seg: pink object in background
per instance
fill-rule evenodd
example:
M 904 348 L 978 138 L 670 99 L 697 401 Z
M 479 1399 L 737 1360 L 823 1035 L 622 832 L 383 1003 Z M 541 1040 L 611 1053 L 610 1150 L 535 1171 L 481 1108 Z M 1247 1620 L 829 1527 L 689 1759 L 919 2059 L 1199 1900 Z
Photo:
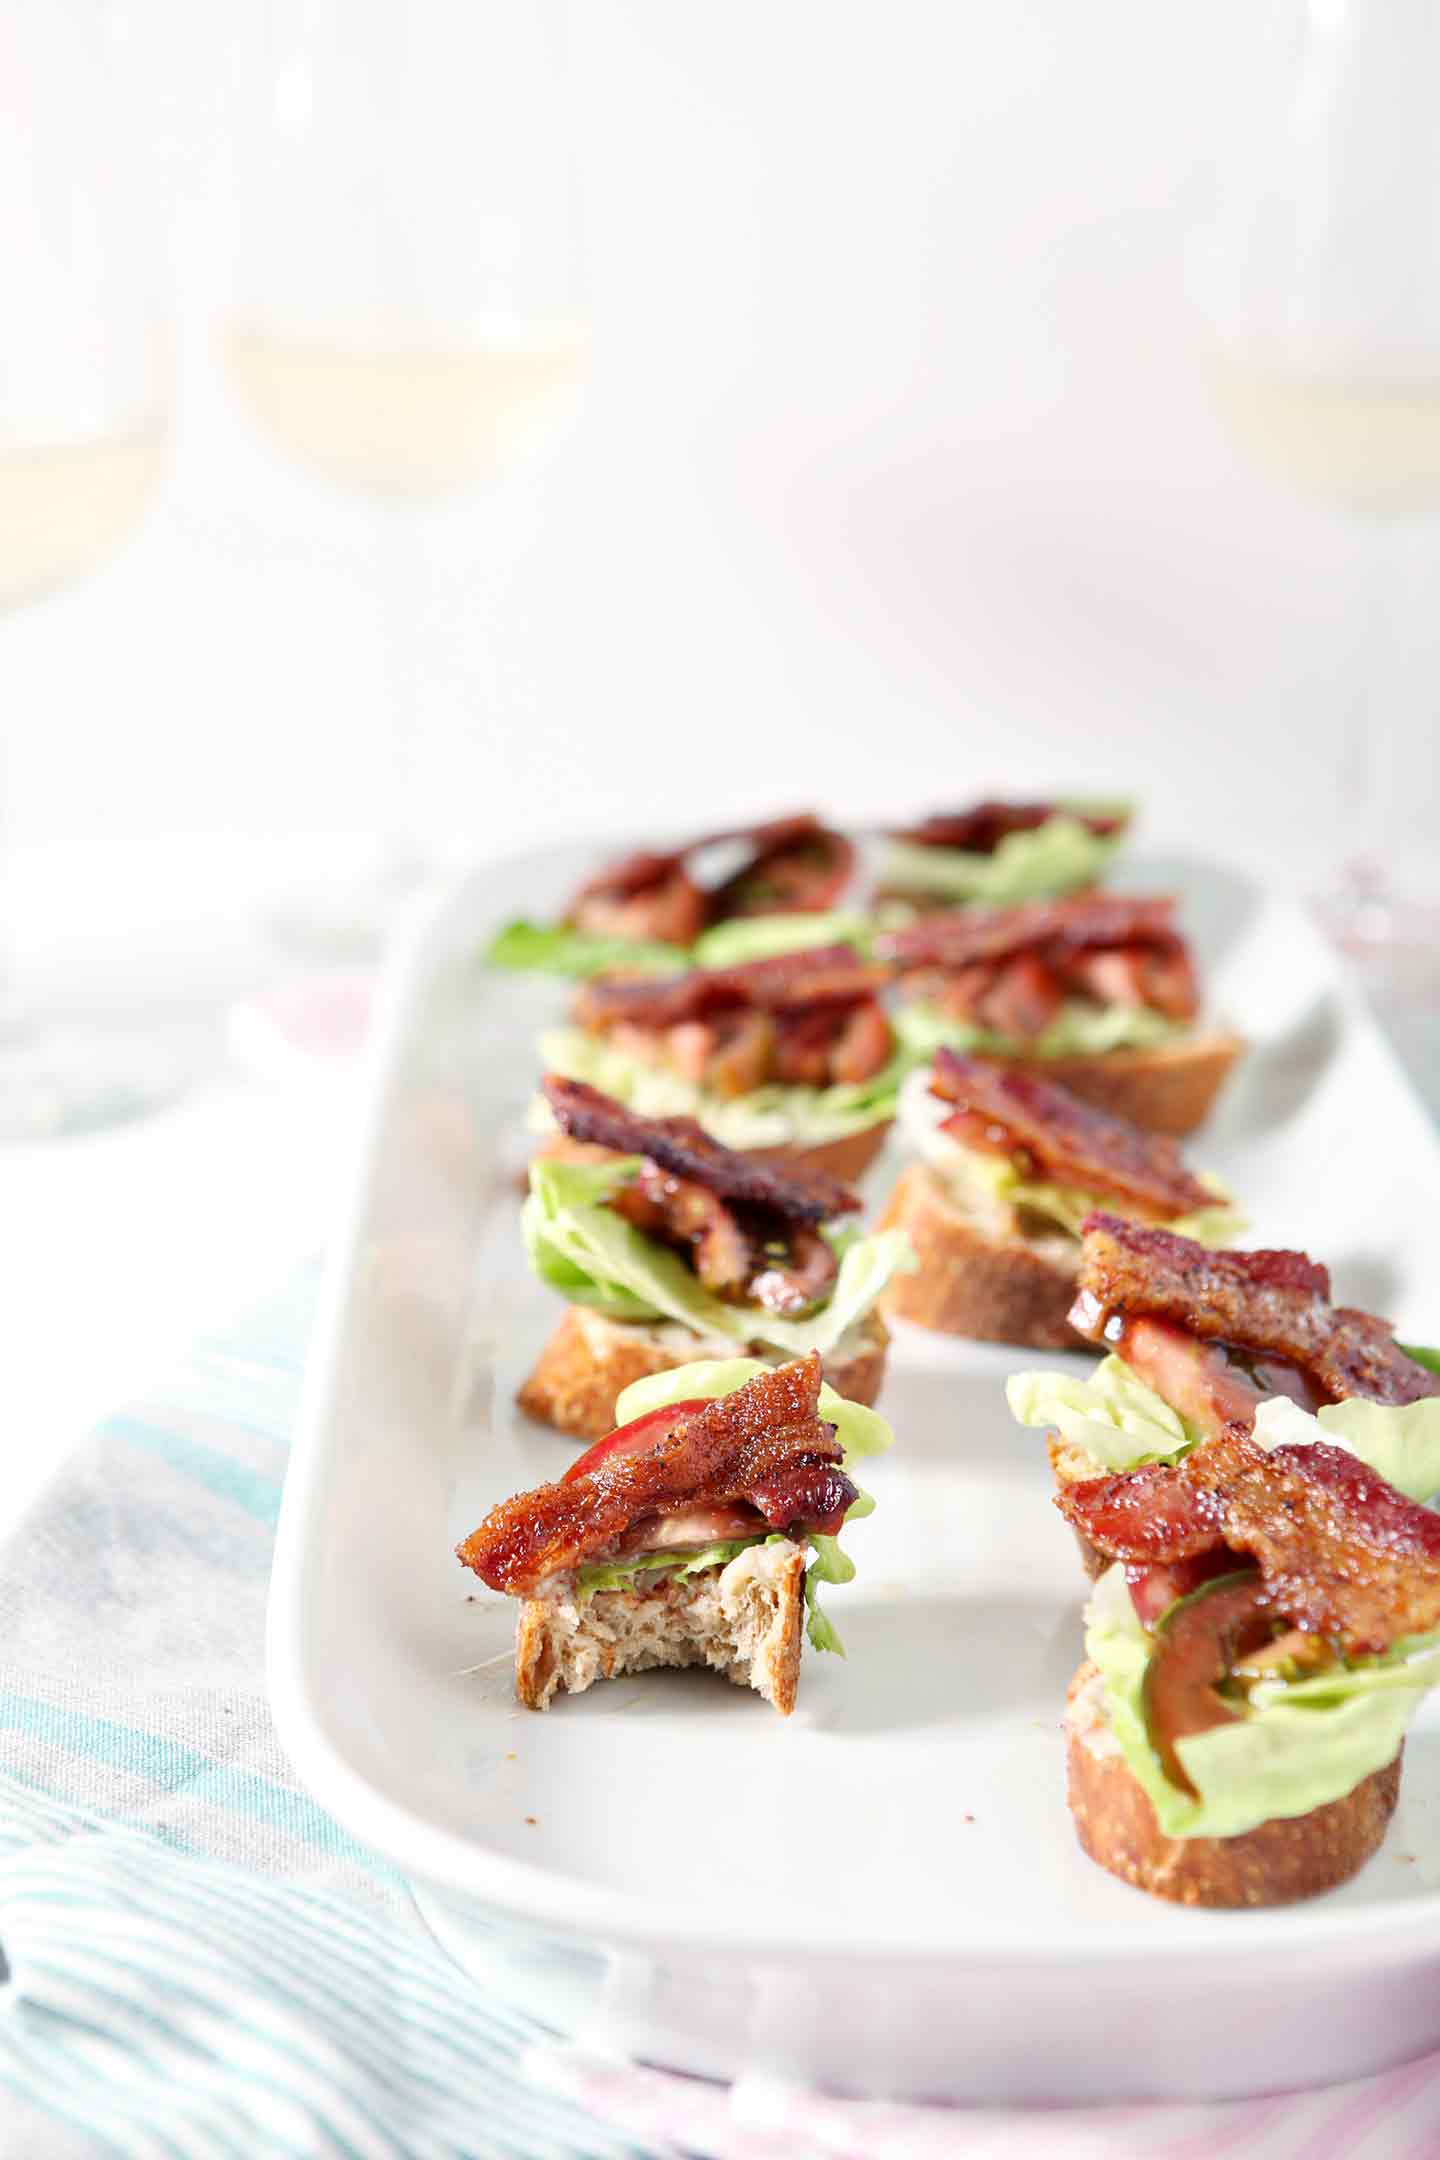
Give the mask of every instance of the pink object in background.
M 288 1080 L 315 1072 L 332 1073 L 357 1059 L 364 1045 L 374 1002 L 376 978 L 366 970 L 344 970 L 296 979 L 239 1000 L 230 1012 L 228 1031 L 231 1054 L 242 1067 L 264 1078 Z

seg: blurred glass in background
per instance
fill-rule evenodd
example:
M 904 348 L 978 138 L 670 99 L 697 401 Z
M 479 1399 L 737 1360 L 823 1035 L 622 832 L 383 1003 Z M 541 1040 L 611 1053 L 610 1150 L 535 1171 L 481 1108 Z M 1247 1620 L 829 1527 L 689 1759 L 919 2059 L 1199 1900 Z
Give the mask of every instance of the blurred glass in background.
M 1316 866 L 1317 899 L 1328 926 L 1365 963 L 1380 991 L 1424 988 L 1440 1050 L 1433 957 L 1440 938 L 1440 759 L 1436 753 L 1436 691 L 1429 649 L 1440 534 L 1440 11 L 1431 0 L 1307 0 L 1288 88 L 1259 130 L 1254 155 L 1230 158 L 1204 263 L 1214 399 L 1238 446 L 1302 496 L 1349 520 L 1359 538 L 1351 715 L 1336 779 L 1342 859 Z M 1291 746 L 1297 763 L 1314 753 L 1302 735 Z
M 587 348 L 561 5 L 478 0 L 464 11 L 466 39 L 457 44 L 454 0 L 312 0 L 308 6 L 272 8 L 260 124 L 244 132 L 234 315 L 223 336 L 228 379 L 252 418 L 282 452 L 375 510 L 376 604 L 386 624 L 388 767 L 370 868 L 359 888 L 327 885 L 277 897 L 277 925 L 294 943 L 322 951 L 374 948 L 398 899 L 431 867 L 417 784 L 425 741 L 417 723 L 425 569 L 421 519 L 427 506 L 488 487 L 507 468 L 551 449 L 574 411 Z
M 166 246 L 146 153 L 143 122 L 118 59 L 124 19 L 88 0 L 48 0 L 6 9 L 0 17 L 0 258 L 5 264 L 5 306 L 0 338 L 0 639 L 8 615 L 93 572 L 132 530 L 155 490 L 165 459 L 171 392 Z M 33 997 L 18 995 L 6 968 L 0 1045 L 0 1138 L 88 1128 L 141 1110 L 170 1090 L 168 1061 L 143 1039 L 55 1017 L 40 986 Z M 6 709 L 6 752 L 21 714 Z M 8 847 L 3 890 L 10 891 Z

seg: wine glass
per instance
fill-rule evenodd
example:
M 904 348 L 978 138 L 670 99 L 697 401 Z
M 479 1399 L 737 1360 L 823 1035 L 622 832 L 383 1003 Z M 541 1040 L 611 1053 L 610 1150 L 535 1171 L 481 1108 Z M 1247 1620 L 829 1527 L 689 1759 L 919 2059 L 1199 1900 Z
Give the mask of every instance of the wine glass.
M 1440 101 L 1440 11 L 1431 0 L 1307 0 L 1295 63 L 1253 157 L 1226 146 L 1227 180 L 1201 256 L 1215 401 L 1237 444 L 1302 495 L 1348 519 L 1364 539 L 1369 571 L 1357 595 L 1358 682 L 1337 781 L 1337 849 L 1328 858 L 1335 877 L 1321 909 L 1350 948 L 1432 951 L 1440 925 L 1440 862 L 1433 839 L 1440 805 L 1427 665 L 1415 635 L 1435 613 L 1429 592 L 1416 604 L 1414 542 L 1425 513 L 1440 510 Z
M 93 571 L 133 528 L 155 491 L 164 464 L 171 392 L 164 239 L 147 158 L 141 105 L 115 14 L 86 0 L 48 0 L 0 13 L 0 255 L 6 271 L 6 303 L 0 339 L 0 615 L 32 605 Z M 105 1030 L 45 1024 L 16 991 L 6 968 L 0 1023 L 0 1138 L 13 1139 L 94 1126 L 131 1114 L 170 1091 L 165 1065 L 143 1041 Z M 43 724 L 43 714 L 10 712 L 7 725 Z
M 384 527 L 380 605 L 389 643 L 389 773 L 372 868 L 360 892 L 330 892 L 288 927 L 331 949 L 373 944 L 394 899 L 426 868 L 426 839 L 414 804 L 425 508 L 478 489 L 554 444 L 574 410 L 585 356 L 578 222 L 570 147 L 561 9 L 557 0 L 404 0 L 311 0 L 305 8 L 275 11 L 266 70 L 267 108 L 247 187 L 234 313 L 225 338 L 229 378 L 252 417 L 280 449 L 331 484 L 374 505 Z

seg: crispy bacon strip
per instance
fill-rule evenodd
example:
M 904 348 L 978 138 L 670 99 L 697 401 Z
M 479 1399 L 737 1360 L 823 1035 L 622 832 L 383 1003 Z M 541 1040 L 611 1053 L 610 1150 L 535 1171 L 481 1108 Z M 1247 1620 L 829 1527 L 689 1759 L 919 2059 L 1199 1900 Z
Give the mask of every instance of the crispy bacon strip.
M 887 980 L 885 969 L 863 961 L 849 946 L 835 945 L 796 953 L 781 954 L 730 968 L 698 970 L 676 977 L 623 978 L 599 977 L 581 987 L 571 1013 L 580 1026 L 601 1030 L 624 1024 L 661 1029 L 744 1009 L 780 1014 L 812 1007 L 846 1006 L 872 999 Z
M 577 927 L 637 936 L 671 936 L 675 942 L 688 943 L 709 923 L 753 912 L 814 912 L 833 906 L 851 873 L 855 853 L 848 838 L 823 826 L 814 813 L 805 812 L 700 837 L 668 851 L 639 850 L 603 867 L 576 892 L 565 917 Z M 696 880 L 693 859 L 705 850 L 727 844 L 750 844 L 754 856 L 713 892 L 704 891 Z
M 622 1154 L 639 1155 L 725 1199 L 762 1209 L 791 1223 L 818 1224 L 839 1215 L 856 1212 L 864 1205 L 860 1197 L 839 1181 L 815 1170 L 787 1168 L 757 1162 L 716 1142 L 696 1121 L 685 1117 L 646 1119 L 585 1083 L 549 1073 L 541 1086 L 562 1131 L 577 1140 L 594 1143 Z
M 1224 1550 L 1256 1559 L 1268 1601 L 1282 1617 L 1337 1644 L 1347 1655 L 1377 1652 L 1399 1637 L 1440 1627 L 1440 1514 L 1403 1496 L 1346 1450 L 1324 1442 L 1263 1449 L 1243 1427 L 1231 1426 L 1220 1438 L 1205 1442 L 1174 1467 L 1156 1465 L 1071 1485 L 1056 1500 L 1067 1520 L 1104 1554 L 1132 1565 L 1169 1564 Z
M 1398 1637 L 1440 1627 L 1440 1513 L 1404 1497 L 1347 1450 L 1327 1443 L 1279 1446 L 1268 1453 L 1245 1431 L 1234 1430 L 1194 1451 L 1182 1466 L 1193 1489 L 1222 1524 L 1225 1545 L 1256 1557 L 1271 1605 L 1289 1620 L 1338 1644 L 1348 1654 L 1377 1653 Z
M 642 1453 L 611 1455 L 578 1477 L 543 1486 L 499 1504 L 457 1549 L 459 1558 L 494 1589 L 524 1596 L 546 1577 L 611 1553 L 637 1524 L 710 1504 L 744 1503 L 756 1508 L 756 1529 L 834 1533 L 858 1495 L 839 1465 L 843 1453 L 832 1426 L 818 1416 L 821 1361 L 815 1354 L 764 1374 L 683 1418 L 654 1447 Z
M 931 846 L 992 855 L 1002 839 L 1014 833 L 1038 829 L 1059 814 L 1071 817 L 1098 836 L 1107 837 L 1124 830 L 1129 822 L 1129 813 L 1111 814 L 1090 813 L 1053 802 L 1032 804 L 985 800 L 964 812 L 935 814 L 913 826 L 896 831 L 892 836 L 921 846 Z
M 746 835 L 756 847 L 755 859 L 723 882 L 712 895 L 712 917 L 716 922 L 754 914 L 820 912 L 837 903 L 854 869 L 855 851 L 851 841 L 839 833 L 825 829 L 812 815 L 775 821 Z
M 941 1048 L 935 1058 L 930 1093 L 957 1107 L 944 1129 L 962 1143 L 1009 1155 L 1022 1151 L 1037 1171 L 1057 1183 L 1118 1198 L 1163 1221 L 1213 1204 L 1214 1195 L 1187 1170 L 1174 1141 L 1141 1133 L 1128 1124 L 1076 1099 L 1063 1089 L 1023 1072 Z
M 1182 1465 L 1148 1464 L 1134 1470 L 1065 1485 L 1055 1494 L 1055 1503 L 1069 1523 L 1109 1558 L 1139 1564 L 1178 1562 L 1211 1551 L 1224 1543 L 1217 1510 L 1186 1478 Z
M 934 965 L 954 970 L 976 963 L 992 963 L 1031 951 L 1058 962 L 1092 948 L 1142 945 L 1168 949 L 1180 942 L 1173 923 L 1173 897 L 1091 892 L 1059 900 L 1027 902 L 1004 908 L 953 910 L 924 916 L 875 940 L 877 955 L 902 969 Z
M 1396 1344 L 1388 1322 L 1360 1310 L 1331 1306 L 1329 1272 L 1300 1253 L 1280 1250 L 1216 1251 L 1170 1232 L 1097 1211 L 1084 1224 L 1079 1294 L 1070 1315 L 1071 1325 L 1094 1341 L 1115 1342 L 1124 1355 L 1124 1325 L 1142 1316 L 1170 1322 L 1204 1343 L 1217 1342 L 1260 1358 L 1281 1358 L 1305 1374 L 1324 1401 L 1357 1397 L 1396 1405 L 1440 1395 L 1440 1377 L 1415 1363 Z
M 708 900 L 688 874 L 682 854 L 641 852 L 622 858 L 588 881 L 572 900 L 564 920 L 581 930 L 602 936 L 658 940 L 687 946 L 705 928 L 709 912 Z

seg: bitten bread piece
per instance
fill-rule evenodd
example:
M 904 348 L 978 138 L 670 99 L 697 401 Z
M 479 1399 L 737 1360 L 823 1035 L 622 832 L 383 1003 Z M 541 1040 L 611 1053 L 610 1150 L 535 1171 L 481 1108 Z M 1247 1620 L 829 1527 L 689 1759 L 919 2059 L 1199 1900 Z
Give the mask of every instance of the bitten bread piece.
M 516 1646 L 516 1694 L 523 1705 L 543 1712 L 557 1691 L 582 1692 L 596 1681 L 658 1667 L 711 1666 L 738 1685 L 752 1687 L 787 1717 L 794 1708 L 800 1660 L 805 1548 L 787 1540 L 748 1547 L 726 1565 L 685 1579 L 664 1578 L 648 1591 L 600 1590 L 582 1605 L 569 1595 L 526 1599 L 520 1609 Z
M 917 1162 L 903 1171 L 876 1227 L 905 1230 L 920 1264 L 916 1272 L 895 1277 L 881 1299 L 886 1313 L 938 1332 L 1043 1349 L 1075 1349 L 1083 1340 L 1069 1327 L 1067 1316 L 1075 1296 L 1079 1262 L 1079 1244 L 1062 1233 L 1027 1240 L 994 1231 L 953 1197 L 935 1171 Z
M 1146 1131 L 1177 1137 L 1193 1132 L 1207 1117 L 1220 1087 L 1246 1045 L 1238 1035 L 1212 1032 L 1145 1049 L 1119 1049 L 1096 1055 L 1005 1060 Z
M 1399 1796 L 1401 1755 L 1339 1799 L 1296 1818 L 1274 1818 L 1236 1837 L 1175 1839 L 1161 1833 L 1150 1800 L 1130 1770 L 1106 1719 L 1103 1680 L 1090 1662 L 1081 1665 L 1068 1691 L 1066 1721 L 1068 1799 L 1082 1846 L 1093 1860 L 1127 1883 L 1176 1903 L 1215 1907 L 1253 1907 L 1286 1903 L 1322 1893 L 1350 1879 L 1377 1852 Z
M 628 1323 L 612 1320 L 584 1306 L 568 1307 L 516 1397 L 520 1408 L 528 1415 L 563 1432 L 594 1441 L 614 1430 L 614 1407 L 619 1394 L 635 1380 L 709 1357 L 761 1356 L 778 1364 L 783 1354 L 762 1344 L 748 1350 L 732 1342 L 698 1338 L 677 1324 Z M 846 1399 L 872 1406 L 882 1384 L 889 1334 L 878 1312 L 871 1310 L 823 1360 L 824 1378 Z

